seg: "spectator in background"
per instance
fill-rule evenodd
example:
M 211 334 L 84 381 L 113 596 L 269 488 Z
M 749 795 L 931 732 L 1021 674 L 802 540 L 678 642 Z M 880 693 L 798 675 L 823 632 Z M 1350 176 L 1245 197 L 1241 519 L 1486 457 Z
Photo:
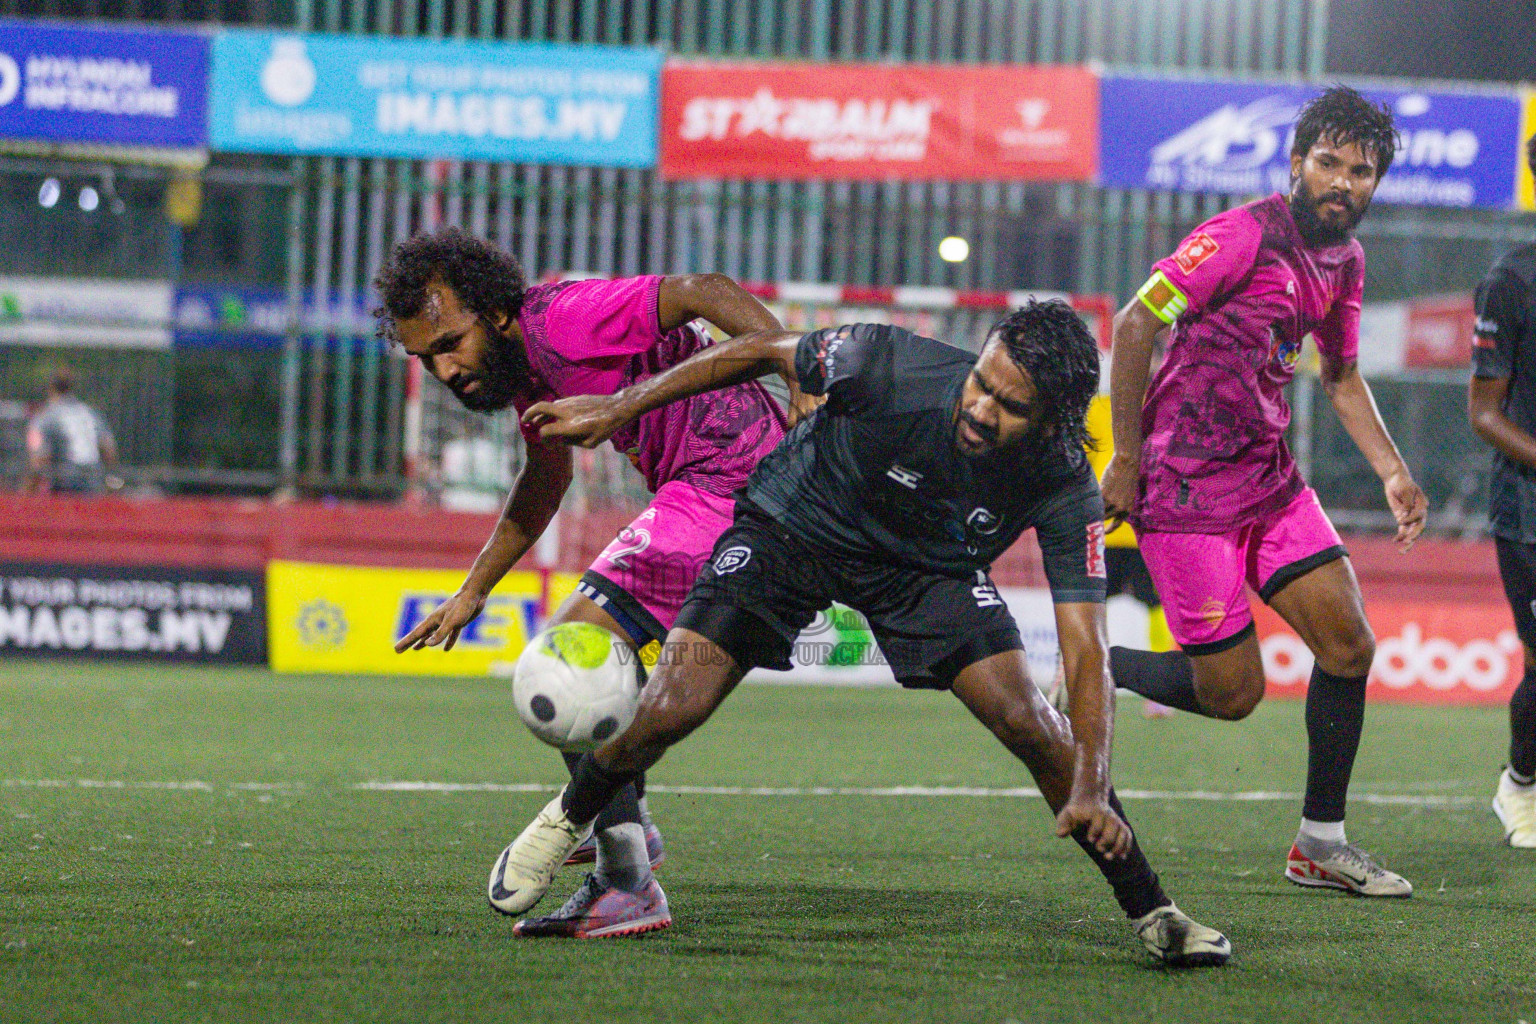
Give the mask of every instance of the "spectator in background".
M 73 394 L 72 377 L 68 370 L 60 370 L 51 378 L 48 401 L 28 425 L 27 438 L 29 468 L 25 489 L 34 492 L 48 491 L 77 494 L 98 494 L 108 489 L 106 471 L 117 465 L 117 448 L 113 435 L 100 414 Z

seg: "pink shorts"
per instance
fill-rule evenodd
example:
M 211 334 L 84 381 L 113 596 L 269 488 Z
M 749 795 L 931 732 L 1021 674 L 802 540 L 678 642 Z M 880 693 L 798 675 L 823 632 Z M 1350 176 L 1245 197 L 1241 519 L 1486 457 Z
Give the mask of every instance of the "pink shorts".
M 1212 654 L 1235 647 L 1255 628 L 1244 585 L 1251 586 L 1266 603 L 1284 586 L 1322 564 L 1347 556 L 1347 551 L 1311 488 L 1304 488 L 1282 511 L 1223 534 L 1144 532 L 1139 537 L 1140 549 L 1163 606 L 1172 635 L 1188 654 Z
M 734 521 L 734 498 L 719 496 L 678 480 L 661 485 L 648 507 L 599 554 L 581 580 L 577 590 L 610 613 L 643 646 L 646 638 L 664 640 L 704 564 L 709 560 L 716 540 Z

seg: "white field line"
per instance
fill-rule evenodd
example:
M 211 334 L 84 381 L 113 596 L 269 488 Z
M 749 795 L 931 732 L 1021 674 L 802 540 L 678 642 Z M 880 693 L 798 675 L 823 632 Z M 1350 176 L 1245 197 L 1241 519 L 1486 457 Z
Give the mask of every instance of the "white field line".
M 649 784 L 646 792 L 669 795 L 785 798 L 826 797 L 912 798 L 910 797 L 1036 799 L 1042 795 L 1032 787 L 1003 788 L 910 786 L 874 787 L 770 787 L 663 785 Z M 0 779 L 0 790 L 17 789 L 213 792 L 227 791 L 285 793 L 312 789 L 307 784 L 250 782 L 219 785 L 203 781 L 137 781 L 78 779 Z M 509 794 L 554 793 L 561 787 L 539 783 L 455 783 L 431 781 L 366 781 L 347 787 L 355 791 L 414 794 L 504 793 Z M 1190 802 L 1300 802 L 1302 793 L 1283 791 L 1233 791 L 1124 789 L 1116 791 L 1122 799 Z M 1448 809 L 1482 805 L 1483 797 L 1379 793 L 1354 793 L 1349 798 L 1353 804 Z

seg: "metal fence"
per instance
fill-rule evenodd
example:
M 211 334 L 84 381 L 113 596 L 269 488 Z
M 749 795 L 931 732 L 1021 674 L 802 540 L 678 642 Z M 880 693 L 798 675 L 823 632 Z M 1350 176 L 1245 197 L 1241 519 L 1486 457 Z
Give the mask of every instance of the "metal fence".
M 390 246 L 420 230 L 456 223 L 517 253 L 531 277 L 573 270 L 607 274 L 716 270 L 744 280 L 1056 290 L 1126 296 L 1189 229 L 1233 199 L 1048 183 L 665 181 L 650 171 L 436 161 L 318 158 L 286 160 L 219 157 L 203 176 L 202 219 L 178 229 L 159 212 L 169 171 L 117 168 L 115 184 L 126 204 L 115 229 L 36 216 L 36 163 L 12 160 L 0 167 L 0 273 L 47 266 L 52 272 L 283 285 L 295 310 L 306 297 L 322 314 L 292 334 L 282 352 L 171 353 L 168 373 L 174 384 L 139 404 L 170 407 L 168 434 L 131 449 L 167 479 L 261 486 L 281 480 L 317 492 L 398 495 L 415 467 L 427 483 L 445 444 L 476 439 L 401 355 L 371 343 L 350 312 L 327 321 L 325 309 L 352 310 Z M 212 20 L 384 35 L 553 40 L 659 45 L 676 54 L 822 60 L 1081 63 L 1236 74 L 1321 75 L 1328 26 L 1324 0 L 529 0 L 0 0 L 1 13 L 197 23 Z M 1362 226 L 1371 299 L 1469 288 L 1493 259 L 1529 229 L 1511 214 L 1375 209 Z M 64 354 L 12 352 L 0 373 L 0 397 L 28 397 L 26 363 Z M 972 259 L 953 265 L 938 258 L 937 241 L 952 232 L 972 239 Z M 495 426 L 493 443 L 516 447 L 515 437 Z M 407 397 L 420 386 L 419 420 Z M 74 164 L 56 173 L 102 173 Z

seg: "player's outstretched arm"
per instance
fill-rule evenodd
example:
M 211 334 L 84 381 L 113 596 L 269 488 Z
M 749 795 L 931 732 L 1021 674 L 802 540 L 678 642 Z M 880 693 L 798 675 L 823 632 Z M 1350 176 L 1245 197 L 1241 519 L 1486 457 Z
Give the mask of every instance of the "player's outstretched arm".
M 669 330 L 695 319 L 704 319 L 731 337 L 758 331 L 779 330 L 783 327 L 771 311 L 733 279 L 718 273 L 667 276 L 663 279 L 658 293 L 658 320 L 662 330 Z M 792 427 L 801 418 L 810 414 L 825 398 L 805 395 L 791 376 L 784 379 L 789 393 L 789 423 Z
M 1405 553 L 1423 531 L 1427 518 L 1427 498 L 1414 480 L 1382 420 L 1368 385 L 1360 374 L 1355 360 L 1340 360 L 1320 355 L 1321 382 L 1347 432 L 1383 482 L 1387 502 L 1398 524 L 1396 541 Z
M 663 278 L 658 293 L 658 322 L 662 331 L 668 331 L 696 319 L 704 319 L 732 337 L 759 331 L 782 329 L 782 325 L 768 308 L 727 275 L 715 273 L 667 276 Z
M 1506 415 L 1505 410 L 1510 384 L 1509 377 L 1487 377 L 1474 375 L 1470 380 L 1468 410 L 1470 424 L 1475 433 L 1508 458 L 1523 465 L 1536 468 L 1536 438 L 1519 427 Z
M 1131 851 L 1132 831 L 1109 804 L 1111 747 L 1113 728 L 1114 692 L 1108 665 L 1108 644 L 1103 603 L 1056 603 L 1055 612 L 1069 702 L 1075 758 L 1071 795 L 1057 816 L 1057 835 L 1064 837 L 1083 827 L 1088 839 L 1109 857 L 1123 857 Z
M 512 488 L 498 522 L 459 590 L 394 645 L 397 653 L 441 645 L 445 651 L 452 649 L 464 627 L 483 610 L 488 594 L 547 528 L 573 478 L 572 455 L 567 445 L 551 442 L 528 444 L 528 458 Z
M 1113 323 L 1111 381 L 1111 415 L 1114 450 L 1101 484 L 1107 521 L 1112 529 L 1117 528 L 1133 511 L 1139 483 L 1143 439 L 1141 421 L 1156 335 L 1167 326 L 1138 295 L 1116 314 Z
M 614 432 L 648 412 L 676 401 L 773 373 L 779 373 L 787 382 L 796 383 L 795 354 L 802 333 L 779 330 L 751 332 L 703 349 L 668 370 L 608 396 L 577 396 L 531 405 L 523 415 L 524 424 L 540 426 L 540 438 L 561 440 L 587 448 L 594 448 L 610 438 Z

